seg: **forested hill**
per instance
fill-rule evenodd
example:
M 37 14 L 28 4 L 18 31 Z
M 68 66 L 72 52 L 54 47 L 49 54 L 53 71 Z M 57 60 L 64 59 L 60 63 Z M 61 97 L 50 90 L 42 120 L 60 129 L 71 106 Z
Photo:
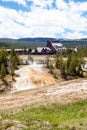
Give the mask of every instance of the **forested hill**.
M 39 37 L 41 38 L 24 38 L 16 39 L 4 38 L 0 38 L 0 47 L 4 47 L 9 48 L 13 45 L 17 48 L 24 48 L 22 47 L 34 48 L 40 46 L 38 47 L 42 47 L 46 46 L 47 39 L 48 40 L 58 40 L 59 41 L 67 47 L 71 47 L 82 46 L 86 45 L 87 47 L 87 38 L 81 39 L 64 39 L 66 38 L 62 39 L 50 38 L 43 38 Z

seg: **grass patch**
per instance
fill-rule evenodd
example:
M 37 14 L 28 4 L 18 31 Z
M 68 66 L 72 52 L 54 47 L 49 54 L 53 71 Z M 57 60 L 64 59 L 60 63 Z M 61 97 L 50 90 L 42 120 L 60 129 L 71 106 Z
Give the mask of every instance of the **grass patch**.
M 17 120 L 23 122 L 28 128 L 30 130 L 36 129 L 37 130 L 68 130 L 87 130 L 87 101 L 80 101 L 82 102 L 71 103 L 73 104 L 63 105 L 53 104 L 49 106 L 41 106 L 37 108 L 33 108 L 35 107 L 25 110 L 24 108 L 22 111 L 15 114 L 11 113 L 13 114 L 6 114 L 8 113 L 4 114 L 4 112 L 2 115 L 2 119 Z

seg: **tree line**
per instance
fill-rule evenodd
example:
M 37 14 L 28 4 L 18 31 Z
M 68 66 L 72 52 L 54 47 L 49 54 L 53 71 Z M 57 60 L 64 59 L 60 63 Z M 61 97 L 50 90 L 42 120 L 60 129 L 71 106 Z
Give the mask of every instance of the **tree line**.
M 13 48 L 12 46 L 11 51 L 9 55 L 5 48 L 0 49 L 0 77 L 3 81 L 5 79 L 6 75 L 10 74 L 12 77 L 13 79 L 15 69 L 17 69 L 19 64 L 19 59 L 18 55 L 15 51 L 14 46 Z
M 85 63 L 84 56 L 86 55 L 86 51 L 82 49 L 77 52 L 71 52 L 65 55 L 67 56 L 65 58 L 62 53 L 56 52 L 58 53 L 54 54 L 54 66 L 52 61 L 51 63 L 50 61 L 49 66 L 50 73 L 54 74 L 54 76 L 57 71 L 58 70 L 60 70 L 60 74 L 62 78 L 67 79 L 69 79 L 75 77 L 82 77 L 84 76 L 83 72 L 84 74 L 83 69 L 83 67 Z M 55 71 L 54 73 L 54 69 L 56 69 L 56 72 Z M 48 67 L 48 64 L 47 65 Z

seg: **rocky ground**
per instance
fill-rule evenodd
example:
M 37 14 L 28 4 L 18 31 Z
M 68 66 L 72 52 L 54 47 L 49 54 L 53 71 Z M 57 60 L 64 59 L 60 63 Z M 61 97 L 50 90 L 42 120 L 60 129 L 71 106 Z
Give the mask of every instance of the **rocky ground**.
M 19 92 L 9 93 L 0 95 L 0 108 L 1 110 L 10 108 L 14 108 L 18 107 L 21 108 L 21 107 L 26 105 L 26 106 L 28 105 L 33 106 L 31 105 L 37 106 L 42 104 L 47 105 L 47 104 L 56 103 L 54 102 L 61 104 L 63 104 L 75 101 L 87 99 L 87 80 L 85 79 L 77 79 L 79 80 L 68 81 L 60 83 L 56 83 L 55 85 L 51 85 L 39 88 L 37 88 L 25 91 Z
M 16 72 L 19 76 L 14 78 L 13 87 L 11 86 L 9 87 L 12 87 L 10 92 L 5 93 L 0 95 L 0 109 L 13 108 L 19 107 L 27 105 L 33 105 L 37 106 L 42 104 L 43 105 L 47 104 L 56 103 L 62 104 L 71 102 L 81 100 L 87 99 L 87 79 L 78 79 L 66 81 L 54 81 L 53 77 L 41 66 L 34 64 L 31 66 L 25 66 L 21 68 Z M 3 89 L 2 81 L 0 85 L 2 86 Z

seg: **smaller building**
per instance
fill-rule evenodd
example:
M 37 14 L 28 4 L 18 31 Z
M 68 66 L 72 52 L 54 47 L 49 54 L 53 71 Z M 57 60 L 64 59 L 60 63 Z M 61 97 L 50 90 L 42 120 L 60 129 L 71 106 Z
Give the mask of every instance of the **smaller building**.
M 24 49 L 15 49 L 15 53 L 16 52 L 19 54 L 24 54 Z M 7 52 L 10 53 L 11 51 L 11 49 L 7 49 Z
M 51 50 L 49 47 L 37 47 L 37 53 L 43 55 L 49 54 Z

